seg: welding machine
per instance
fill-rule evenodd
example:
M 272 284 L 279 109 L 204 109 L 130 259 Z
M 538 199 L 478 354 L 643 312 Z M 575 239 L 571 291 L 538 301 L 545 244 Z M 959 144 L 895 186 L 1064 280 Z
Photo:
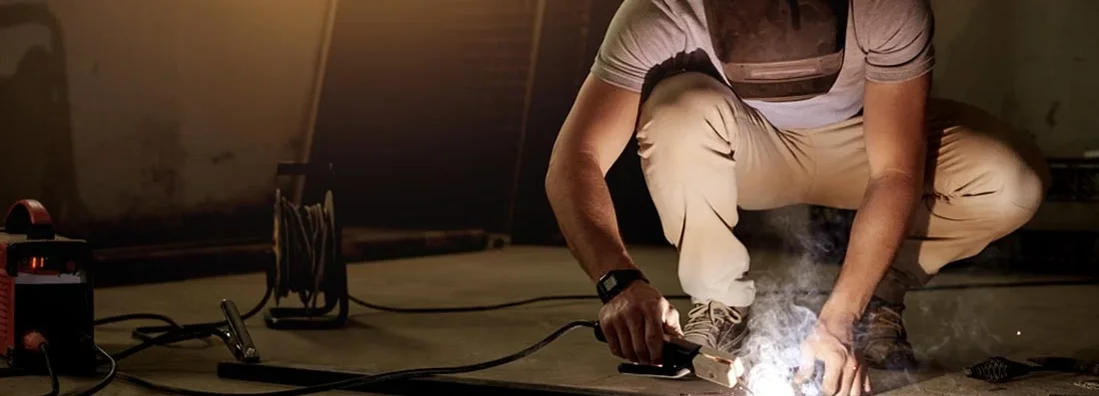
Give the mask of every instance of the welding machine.
M 39 201 L 23 200 L 14 204 L 8 211 L 3 230 L 0 234 L 0 350 L 10 368 L 25 374 L 43 374 L 48 372 L 44 352 L 49 354 L 49 363 L 56 374 L 84 375 L 93 373 L 96 368 L 97 351 L 94 346 L 93 329 L 93 293 L 86 269 L 92 258 L 91 250 L 86 241 L 66 238 L 55 234 L 49 213 Z

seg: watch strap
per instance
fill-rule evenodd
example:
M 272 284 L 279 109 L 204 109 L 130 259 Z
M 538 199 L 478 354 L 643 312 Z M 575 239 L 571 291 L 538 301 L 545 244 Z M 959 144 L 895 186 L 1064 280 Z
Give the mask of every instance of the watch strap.
M 596 287 L 598 296 L 604 304 L 608 302 L 628 287 L 634 282 L 639 280 L 648 283 L 648 280 L 639 269 L 622 269 L 620 270 L 612 270 L 603 275 L 598 281 Z

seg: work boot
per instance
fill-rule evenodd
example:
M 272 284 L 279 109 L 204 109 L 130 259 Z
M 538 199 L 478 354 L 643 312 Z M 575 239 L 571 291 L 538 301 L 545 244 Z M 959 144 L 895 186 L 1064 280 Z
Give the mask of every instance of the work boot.
M 710 301 L 705 303 L 695 304 L 688 314 L 688 321 L 684 327 L 684 339 L 691 342 L 725 352 L 735 354 L 742 344 L 748 333 L 746 313 L 747 309 L 731 308 L 718 301 Z
M 902 316 L 904 308 L 904 304 L 890 304 L 879 298 L 873 298 L 857 326 L 855 334 L 856 350 L 863 358 L 866 365 L 871 368 L 886 370 L 903 370 L 912 368 L 917 365 L 912 345 L 907 341 L 907 333 L 903 324 Z

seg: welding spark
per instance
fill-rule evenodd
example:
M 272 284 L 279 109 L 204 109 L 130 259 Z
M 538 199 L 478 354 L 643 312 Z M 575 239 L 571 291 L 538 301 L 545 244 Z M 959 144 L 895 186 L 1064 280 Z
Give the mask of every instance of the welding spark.
M 816 316 L 811 309 L 793 304 L 792 298 L 785 296 L 777 298 L 772 296 L 756 302 L 767 309 L 756 310 L 757 315 L 750 319 L 749 326 L 751 330 L 743 352 L 750 365 L 743 385 L 754 395 L 781 396 L 813 396 L 819 393 L 812 385 L 798 386 L 793 383 L 793 377 L 800 360 L 800 348 L 802 340 L 815 322 Z
M 772 365 L 768 367 L 762 367 L 757 370 L 753 370 L 747 381 L 747 386 L 750 390 L 750 394 L 757 395 L 780 396 L 794 396 L 796 395 L 790 378 L 777 370 Z

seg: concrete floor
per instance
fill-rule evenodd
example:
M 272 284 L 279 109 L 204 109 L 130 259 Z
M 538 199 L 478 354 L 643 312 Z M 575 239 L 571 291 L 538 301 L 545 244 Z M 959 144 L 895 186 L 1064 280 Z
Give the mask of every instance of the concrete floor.
M 923 291 L 910 293 L 906 318 L 912 341 L 927 367 L 913 374 L 873 373 L 877 392 L 894 395 L 934 394 L 1063 395 L 1095 395 L 1099 393 L 1070 385 L 1074 377 L 1048 376 L 996 387 L 950 374 L 993 355 L 1019 359 L 1047 355 L 1099 358 L 1099 312 L 1093 306 L 1099 299 L 1099 285 L 1082 285 Z M 459 365 L 488 360 L 525 348 L 571 320 L 594 318 L 600 304 L 594 300 L 547 303 L 488 312 L 444 314 L 399 314 L 352 307 L 353 321 L 346 329 L 335 331 L 276 331 L 265 328 L 258 316 L 248 322 L 264 360 L 346 367 L 372 372 L 430 366 Z M 592 294 L 591 285 L 564 248 L 512 247 L 488 252 L 385 261 L 349 266 L 351 294 L 377 304 L 405 307 L 476 305 L 554 294 Z M 667 381 L 621 376 L 614 370 L 618 361 L 583 328 L 523 360 L 466 377 L 538 383 L 653 394 L 729 394 L 702 381 Z M 232 298 L 243 311 L 255 303 L 264 290 L 263 274 L 252 274 L 161 284 L 97 289 L 97 317 L 138 312 L 160 312 L 182 322 L 219 320 L 218 302 L 223 298 Z M 232 358 L 219 341 L 211 347 L 197 341 L 170 348 L 153 348 L 122 361 L 120 370 L 160 383 L 218 392 L 251 392 L 287 388 L 219 379 L 215 375 L 216 362 Z M 762 288 L 827 289 L 837 266 L 806 266 L 799 257 L 781 253 L 753 252 L 753 271 Z M 675 275 L 675 253 L 669 249 L 641 248 L 633 252 L 656 286 L 667 294 L 681 293 Z M 941 274 L 931 285 L 949 285 L 1070 279 L 960 271 Z M 133 344 L 128 331 L 139 323 L 112 324 L 97 330 L 96 338 L 107 351 L 117 351 Z M 45 378 L 0 378 L 0 395 L 37 395 L 49 390 Z M 156 393 L 118 382 L 99 395 L 143 395 Z M 92 381 L 63 380 L 65 390 Z M 680 300 L 674 303 L 685 316 L 690 303 Z M 789 329 L 789 316 L 777 316 Z M 794 340 L 785 340 L 785 348 L 796 347 Z

